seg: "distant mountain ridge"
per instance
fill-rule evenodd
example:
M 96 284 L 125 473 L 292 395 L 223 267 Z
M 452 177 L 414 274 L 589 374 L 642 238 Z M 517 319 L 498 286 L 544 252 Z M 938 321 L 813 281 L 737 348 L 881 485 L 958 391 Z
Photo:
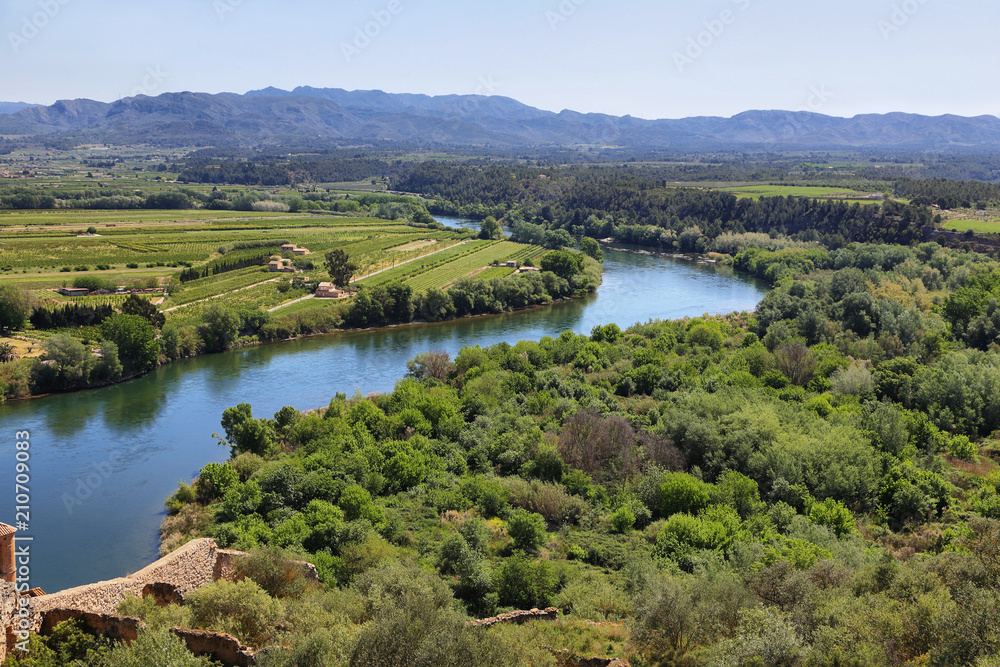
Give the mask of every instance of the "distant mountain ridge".
M 14 113 L 23 109 L 39 105 L 34 105 L 22 102 L 0 102 L 0 114 L 7 114 Z
M 565 110 L 558 113 L 536 109 L 508 97 L 469 95 L 436 96 L 301 87 L 288 91 L 273 88 L 251 91 L 244 95 L 183 92 L 125 98 L 108 104 L 84 99 L 60 101 L 50 106 L 21 108 L 0 116 L 0 134 L 60 138 L 67 140 L 174 145 L 224 145 L 253 146 L 324 141 L 341 143 L 387 141 L 432 145 L 527 147 L 605 145 L 638 148 L 683 149 L 757 148 L 780 149 L 884 148 L 945 150 L 972 147 L 1000 147 L 1000 118 L 992 116 L 965 117 L 950 115 L 932 117 L 906 113 L 866 114 L 847 119 L 808 112 L 750 110 L 732 117 L 695 117 L 673 120 L 651 120 Z

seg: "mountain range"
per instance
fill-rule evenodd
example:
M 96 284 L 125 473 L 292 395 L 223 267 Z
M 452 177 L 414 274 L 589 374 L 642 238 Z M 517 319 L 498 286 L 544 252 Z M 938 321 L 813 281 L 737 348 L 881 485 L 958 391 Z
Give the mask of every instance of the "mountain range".
M 857 148 L 944 150 L 977 147 L 1000 147 L 1000 118 L 992 116 L 965 117 L 953 115 L 929 116 L 902 113 L 868 114 L 844 118 L 803 111 L 751 110 L 732 117 L 695 117 L 673 120 L 652 120 L 564 110 L 558 113 L 534 108 L 507 97 L 468 95 L 435 96 L 300 87 L 291 91 L 269 88 L 240 95 L 184 92 L 124 98 L 110 103 L 81 99 L 60 101 L 50 106 L 31 106 L 20 103 L 0 103 L 0 134 L 62 142 L 146 143 L 169 146 L 276 146 L 298 144 L 369 144 L 373 142 L 508 148 L 593 145 L 659 149 L 704 150 L 750 148 L 775 150 Z

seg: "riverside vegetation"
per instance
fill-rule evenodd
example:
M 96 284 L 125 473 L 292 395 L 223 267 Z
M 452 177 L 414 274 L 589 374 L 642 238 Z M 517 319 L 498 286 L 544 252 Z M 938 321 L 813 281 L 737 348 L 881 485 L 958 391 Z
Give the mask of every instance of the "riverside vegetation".
M 556 247 L 585 236 L 632 234 L 653 248 L 708 251 L 775 285 L 755 313 L 595 328 L 591 333 L 462 350 L 454 359 L 433 351 L 417 356 L 391 394 L 333 398 L 325 408 L 304 413 L 288 406 L 269 418 L 243 403 L 223 412 L 219 440 L 232 453 L 228 463 L 209 464 L 170 498 L 161 534 L 165 551 L 201 535 L 254 554 L 241 583 L 212 583 L 183 606 L 157 608 L 149 601 L 129 600 L 120 611 L 144 618 L 150 626 L 131 647 L 107 645 L 68 626 L 49 639 L 33 638 L 33 664 L 151 665 L 167 654 L 175 665 L 202 664 L 166 633 L 170 624 L 228 631 L 259 650 L 262 665 L 555 665 L 548 647 L 628 659 L 632 665 L 994 665 L 1000 663 L 1000 471 L 995 463 L 1000 412 L 1000 263 L 971 249 L 985 239 L 937 233 L 940 222 L 926 203 L 852 204 L 783 197 L 755 199 L 716 192 L 641 187 L 633 198 L 625 184 L 604 183 L 606 199 L 577 207 L 545 202 L 559 192 L 511 198 L 523 206 L 502 206 L 518 240 Z M 516 627 L 469 628 L 464 621 L 511 608 L 560 606 L 562 621 Z M 406 290 L 391 284 L 357 314 L 359 325 L 406 320 Z M 552 254 L 548 274 L 526 279 L 579 288 L 590 264 L 575 254 Z M 482 278 L 476 290 L 454 285 L 441 300 L 458 314 L 489 302 Z M 288 575 L 288 557 L 316 563 L 322 584 L 314 588 Z M 495 182 L 546 191 L 554 179 L 511 179 L 507 170 Z M 637 225 L 646 210 L 673 210 L 653 224 Z M 920 196 L 961 189 L 927 183 Z M 133 318 L 115 324 L 145 328 Z
M 208 465 L 169 500 L 162 531 L 165 551 L 199 535 L 259 554 L 241 584 L 214 584 L 183 607 L 157 608 L 136 600 L 122 606 L 151 623 L 142 640 L 125 651 L 138 661 L 164 639 L 162 628 L 177 621 L 233 633 L 261 650 L 264 665 L 555 665 L 546 647 L 628 658 L 633 665 L 993 665 L 1000 656 L 1000 497 L 994 433 L 1000 424 L 1000 358 L 996 346 L 1000 264 L 983 256 L 928 244 L 912 247 L 855 244 L 832 252 L 824 248 L 747 249 L 734 262 L 777 281 L 754 314 L 594 328 L 590 336 L 573 335 L 463 350 L 454 360 L 433 351 L 415 357 L 392 393 L 367 398 L 336 396 L 325 409 L 304 413 L 287 406 L 271 417 L 258 417 L 246 403 L 225 410 L 219 443 L 231 449 L 228 463 Z M 553 603 L 565 614 L 557 623 L 481 630 L 463 626 L 464 619 Z M 282 554 L 315 562 L 323 585 L 313 590 L 283 578 Z M 49 638 L 47 651 L 65 650 L 65 641 Z

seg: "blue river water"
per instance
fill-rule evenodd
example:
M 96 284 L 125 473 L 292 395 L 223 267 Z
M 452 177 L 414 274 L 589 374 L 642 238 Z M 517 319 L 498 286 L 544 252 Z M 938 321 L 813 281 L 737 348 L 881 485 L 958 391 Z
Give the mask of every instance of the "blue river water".
M 30 431 L 30 528 L 18 534 L 32 537 L 31 584 L 49 592 L 133 573 L 157 557 L 158 527 L 164 515 L 164 501 L 182 480 L 189 483 L 205 463 L 226 460 L 229 451 L 214 439 L 223 409 L 241 402 L 252 403 L 256 416 L 269 416 L 285 405 L 308 409 L 326 405 L 335 393 L 389 391 L 406 372 L 406 362 L 421 351 L 444 350 L 453 356 L 464 346 L 539 339 L 569 330 L 587 335 L 594 326 L 615 322 L 624 328 L 638 322 L 754 309 L 767 290 L 766 285 L 721 267 L 684 260 L 607 250 L 603 286 L 591 297 L 510 314 L 364 332 L 341 333 L 239 350 L 172 363 L 139 379 L 113 387 L 0 404 L 0 522 L 15 523 L 15 433 Z

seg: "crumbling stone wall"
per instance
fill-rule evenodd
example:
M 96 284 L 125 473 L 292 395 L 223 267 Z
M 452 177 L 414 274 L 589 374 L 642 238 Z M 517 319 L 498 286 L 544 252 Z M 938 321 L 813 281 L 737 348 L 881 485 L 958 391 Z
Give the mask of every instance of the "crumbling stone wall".
M 16 640 L 12 632 L 18 603 L 18 596 L 15 584 L 0 581 L 0 664 L 4 661 L 8 652 L 8 647 L 12 648 Z
M 38 632 L 43 614 L 54 609 L 73 609 L 98 614 L 115 615 L 118 606 L 130 594 L 141 597 L 146 584 L 164 583 L 173 585 L 182 594 L 191 592 L 212 581 L 216 566 L 218 547 L 213 539 L 199 539 L 188 543 L 172 553 L 130 576 L 69 589 L 33 599 L 31 603 L 32 619 L 32 631 Z
M 236 638 L 230 635 L 222 633 L 216 633 L 173 627 L 170 631 L 186 643 L 188 650 L 197 655 L 204 655 L 227 666 L 250 667 L 255 664 L 255 657 L 253 652 Z
M 534 609 L 527 611 L 516 611 L 507 613 L 494 617 L 472 621 L 467 624 L 471 627 L 488 627 L 498 624 L 513 624 L 520 625 L 528 621 L 541 620 L 554 620 L 558 619 L 559 613 L 558 608 L 551 607 L 544 610 Z
M 30 599 L 29 631 L 46 634 L 60 622 L 77 617 L 98 633 L 127 641 L 134 639 L 141 625 L 140 620 L 117 616 L 117 607 L 131 594 L 141 598 L 152 594 L 159 605 L 180 602 L 190 593 L 214 580 L 233 580 L 238 562 L 248 554 L 242 552 L 219 549 L 213 539 L 198 539 L 187 544 L 136 573 L 125 577 L 64 590 L 50 595 L 41 594 Z M 183 639 L 193 652 L 211 656 L 227 665 L 253 665 L 253 653 L 234 638 L 227 635 L 174 628 L 173 632 Z M 0 664 L 17 641 L 13 634 L 20 599 L 14 584 L 0 582 Z M 318 574 L 314 565 L 306 562 L 295 562 L 304 577 L 318 582 Z
M 68 620 L 77 619 L 81 621 L 84 627 L 96 634 L 118 641 L 132 642 L 137 639 L 139 629 L 145 625 L 140 619 L 136 618 L 105 614 L 96 614 L 78 610 L 64 609 L 54 609 L 43 613 L 41 622 L 40 635 L 50 635 L 57 625 Z
M 601 658 L 597 657 L 587 658 L 580 657 L 568 650 L 551 651 L 560 667 L 631 667 L 627 661 L 617 658 Z
M 234 581 L 236 570 L 240 561 L 248 555 L 246 552 L 218 549 L 216 553 L 216 566 L 213 575 L 214 580 L 223 580 Z M 291 563 L 299 568 L 299 575 L 308 580 L 318 582 L 320 577 L 314 564 L 304 561 L 291 561 Z

